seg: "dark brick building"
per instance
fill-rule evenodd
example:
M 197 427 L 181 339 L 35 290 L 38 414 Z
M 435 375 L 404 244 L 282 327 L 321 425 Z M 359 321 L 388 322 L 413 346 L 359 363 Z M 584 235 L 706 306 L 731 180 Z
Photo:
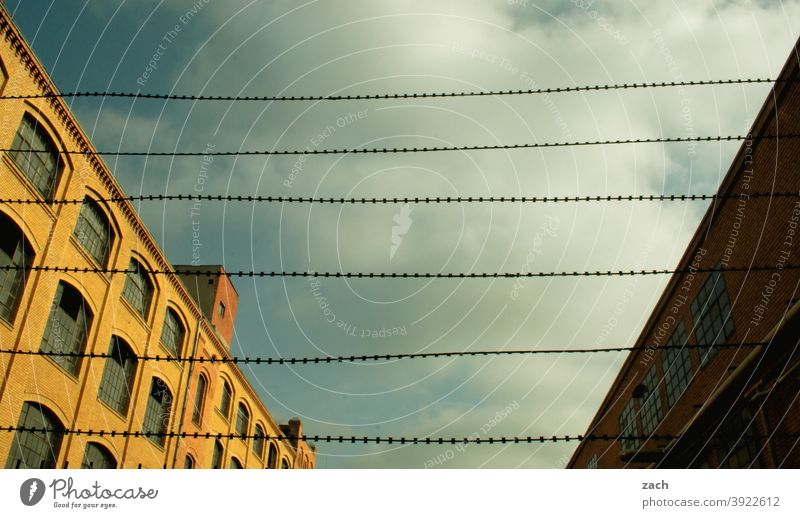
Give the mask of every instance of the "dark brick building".
M 613 436 L 619 440 L 582 442 L 568 465 L 575 468 L 661 467 L 666 468 L 705 467 L 800 467 L 800 377 L 798 348 L 800 335 L 799 271 L 784 266 L 800 263 L 800 198 L 796 196 L 774 197 L 749 197 L 757 192 L 800 192 L 800 138 L 761 139 L 744 140 L 718 192 L 727 196 L 711 204 L 677 267 L 691 271 L 673 275 L 635 344 L 644 348 L 630 353 L 586 433 Z M 796 46 L 752 126 L 750 135 L 800 135 L 800 56 Z M 735 267 L 756 265 L 775 267 L 769 271 L 697 272 L 695 268 Z M 732 347 L 696 347 L 709 344 L 746 344 Z M 695 347 L 667 348 L 663 345 L 688 345 Z M 636 440 L 627 440 L 622 436 L 642 436 Z M 673 438 L 654 440 L 653 435 Z

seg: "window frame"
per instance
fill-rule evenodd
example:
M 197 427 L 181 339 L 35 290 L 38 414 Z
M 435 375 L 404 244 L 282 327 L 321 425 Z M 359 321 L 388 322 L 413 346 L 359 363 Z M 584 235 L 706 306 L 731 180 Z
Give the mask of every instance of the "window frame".
M 736 331 L 734 322 L 732 305 L 727 292 L 727 285 L 722 271 L 712 271 L 704 282 L 700 290 L 690 305 L 690 309 L 693 325 L 693 331 L 696 343 L 705 346 L 700 348 L 700 367 L 707 365 L 717 352 L 716 344 L 725 343 Z
M 153 375 L 148 394 L 144 417 L 142 423 L 142 432 L 149 440 L 159 447 L 163 449 L 166 443 L 166 435 L 169 430 L 169 426 L 172 419 L 172 404 L 175 400 L 171 390 L 164 380 Z M 158 392 L 160 395 L 160 402 L 155 399 L 159 397 Z M 157 429 L 151 429 L 154 425 Z
M 66 165 L 66 157 L 62 157 L 58 140 L 54 137 L 50 125 L 27 109 L 23 114 L 12 140 L 11 149 L 19 149 L 24 151 L 16 151 L 6 152 L 8 156 L 32 187 L 34 192 L 43 199 L 49 202 L 53 201 Z M 49 158 L 55 162 L 53 171 L 47 171 L 48 175 L 47 186 L 48 192 L 45 192 L 36 176 L 42 172 L 33 161 L 34 159 L 40 167 L 48 166 L 47 160 L 39 158 L 42 153 L 49 153 Z M 33 137 L 42 141 L 45 149 L 34 149 L 30 141 Z M 24 124 L 28 124 L 30 128 L 30 135 L 21 134 Z
M 222 378 L 222 389 L 220 397 L 220 404 L 218 409 L 220 413 L 224 416 L 226 420 L 230 421 L 233 399 L 233 391 L 231 386 L 225 378 Z M 226 409 L 223 405 L 223 402 L 226 402 Z
M 0 240 L 0 244 L 8 244 L 10 249 L 13 243 L 13 251 L 9 257 L 6 249 L 0 246 L 0 265 L 7 266 L 22 266 L 29 265 L 34 262 L 36 255 L 30 242 L 21 226 L 7 214 L 0 212 L 0 225 L 4 224 L 8 225 L 8 229 L 2 233 L 2 239 L 8 239 L 7 243 Z M 9 303 L 3 302 L 0 306 L 0 318 L 12 326 L 14 321 L 26 288 L 30 270 L 23 268 L 16 270 L 9 269 L 0 271 L 0 299 L 9 299 Z
M 40 345 L 39 350 L 44 352 L 55 353 L 71 353 L 75 355 L 46 355 L 46 357 L 74 378 L 77 378 L 83 363 L 80 354 L 84 353 L 92 327 L 94 314 L 82 292 L 73 285 L 61 279 L 58 283 Z M 80 301 L 75 317 L 71 316 L 63 306 L 65 296 L 77 297 Z M 71 323 L 67 331 L 70 335 L 71 344 L 67 347 L 66 341 L 60 338 L 58 329 L 64 326 L 62 313 Z M 56 346 L 53 342 L 60 342 Z
M 251 413 L 248 406 L 246 405 L 244 401 L 239 401 L 237 408 L 237 412 L 235 426 L 235 430 L 237 437 L 246 443 L 248 442 L 247 434 L 248 435 L 251 422 Z M 242 418 L 242 414 L 244 411 L 244 418 Z
M 142 263 L 135 258 L 131 257 L 125 278 L 122 293 L 122 297 L 125 301 L 134 311 L 138 315 L 147 322 L 151 304 L 154 297 L 154 284 Z M 135 278 L 141 279 L 144 284 L 144 291 L 142 292 L 141 287 L 136 284 Z M 138 301 L 130 299 L 135 295 L 142 297 L 142 305 L 140 308 Z
M 75 226 L 72 234 L 81 245 L 86 253 L 99 265 L 105 267 L 108 263 L 110 258 L 116 235 L 112 221 L 109 215 L 104 209 L 101 204 L 89 196 L 85 196 L 81 206 Z M 89 245 L 95 242 L 100 242 L 104 248 L 101 258 L 96 253 Z M 95 241 L 89 240 L 87 232 L 80 232 L 82 225 L 85 225 L 94 233 Z M 95 222 L 100 225 L 105 224 L 106 235 L 102 236 L 102 230 L 94 227 Z M 91 221 L 87 215 L 96 217 L 98 221 Z M 102 243 L 104 237 L 106 243 Z
M 129 343 L 117 335 L 112 335 L 109 347 L 109 351 L 102 374 L 97 396 L 102 402 L 121 415 L 127 417 L 130 407 L 130 402 L 132 398 L 138 365 L 137 355 Z M 107 389 L 110 383 L 118 383 L 110 377 L 121 373 L 121 389 L 127 388 L 127 395 L 123 394 L 121 401 L 114 401 L 114 392 L 119 389 L 114 385 Z M 113 369 L 119 369 L 116 373 Z
M 33 469 L 47 469 L 56 468 L 63 441 L 65 427 L 57 415 L 47 406 L 35 401 L 24 401 L 20 409 L 18 425 L 11 443 L 6 463 L 6 469 L 19 469 L 21 463 L 25 463 L 24 468 L 29 468 L 29 463 L 24 461 L 31 458 L 30 454 L 24 454 L 20 450 L 25 449 L 29 451 L 33 448 L 40 448 L 45 454 L 39 456 L 39 466 L 33 466 Z M 52 430 L 52 432 L 25 430 L 20 431 L 19 428 L 27 428 Z M 31 415 L 33 410 L 42 418 L 36 423 L 36 415 Z M 43 442 L 47 442 L 47 448 L 41 448 Z M 49 458 L 45 456 L 47 451 L 51 452 Z
M 81 469 L 117 469 L 119 465 L 113 453 L 105 446 L 97 441 L 88 441 L 84 449 L 84 454 L 81 463 Z M 100 457 L 103 463 L 98 467 L 93 466 L 89 458 L 89 451 L 91 447 Z
M 204 373 L 200 373 L 197 379 L 195 390 L 195 397 L 193 402 L 192 417 L 192 422 L 196 425 L 200 426 L 202 422 L 202 419 L 205 408 L 205 402 L 208 392 L 208 380 Z
M 183 352 L 186 334 L 186 327 L 178 312 L 171 307 L 167 307 L 162 325 L 161 333 L 159 339 L 159 343 L 171 354 L 176 358 L 180 357 Z M 171 327 L 174 323 L 175 328 Z

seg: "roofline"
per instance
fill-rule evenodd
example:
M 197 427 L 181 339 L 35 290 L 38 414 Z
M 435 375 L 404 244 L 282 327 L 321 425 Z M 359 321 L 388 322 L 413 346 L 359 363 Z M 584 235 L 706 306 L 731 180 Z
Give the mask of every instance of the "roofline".
M 783 97 L 790 83 L 786 81 L 779 81 L 774 84 L 753 123 L 749 135 L 758 134 L 765 125 L 773 120 L 778 104 L 777 100 Z M 643 345 L 657 323 L 657 317 L 663 313 L 675 292 L 682 278 L 682 274 L 673 274 L 636 341 L 637 346 Z M 639 355 L 639 351 L 631 351 L 589 425 L 589 430 L 601 422 L 624 379 L 628 374 Z M 702 242 L 706 232 L 713 220 L 717 202 L 716 198 L 708 208 L 677 265 L 690 264 L 696 250 Z M 733 160 L 717 192 L 719 194 L 729 194 L 732 188 L 745 159 L 747 144 L 747 140 L 744 140 Z M 777 79 L 785 79 L 797 73 L 800 60 L 800 39 L 798 39 L 791 51 Z M 586 443 L 581 443 L 573 454 L 570 464 L 576 460 Z M 750 148 L 761 145 L 761 141 L 754 141 Z M 776 145 L 780 142 L 776 139 Z

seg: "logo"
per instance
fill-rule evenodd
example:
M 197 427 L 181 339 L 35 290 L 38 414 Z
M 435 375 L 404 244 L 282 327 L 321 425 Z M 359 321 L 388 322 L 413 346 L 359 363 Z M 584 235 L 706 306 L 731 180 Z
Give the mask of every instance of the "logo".
M 412 209 L 409 204 L 405 204 L 393 218 L 395 224 L 392 228 L 390 255 L 390 261 L 391 261 L 403 241 L 403 237 L 407 234 L 413 222 L 410 216 Z
M 23 504 L 27 506 L 33 506 L 39 503 L 43 497 L 45 492 L 45 485 L 43 481 L 37 478 L 32 478 L 23 482 L 20 488 L 20 498 Z

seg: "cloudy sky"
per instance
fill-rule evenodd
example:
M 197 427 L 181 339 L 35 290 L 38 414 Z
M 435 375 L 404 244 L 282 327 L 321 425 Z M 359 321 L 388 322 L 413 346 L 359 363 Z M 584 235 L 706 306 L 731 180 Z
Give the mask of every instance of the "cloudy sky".
M 418 0 L 374 1 L 118 0 L 6 1 L 7 7 L 61 90 L 120 91 L 222 95 L 307 95 L 520 89 L 608 83 L 775 77 L 798 37 L 800 7 L 796 1 L 758 1 Z M 292 205 L 203 202 L 199 215 L 191 215 L 189 203 L 143 202 L 137 209 L 174 265 L 192 262 L 192 225 L 200 226 L 202 263 L 223 263 L 228 270 L 259 270 L 396 272 L 539 271 L 673 268 L 707 207 L 706 202 L 435 205 Z M 100 150 L 176 151 L 430 146 L 744 134 L 768 93 L 769 84 L 500 97 L 332 102 L 203 103 L 87 98 L 73 101 L 75 114 Z M 667 278 L 598 278 L 522 280 L 384 280 L 234 279 L 240 299 L 233 353 L 268 356 L 313 356 L 511 348 L 622 346 L 634 343 Z M 738 145 L 686 143 L 428 154 L 216 158 L 204 179 L 201 157 L 106 159 L 128 194 L 191 193 L 302 196 L 496 196 L 714 193 Z M 282 421 L 299 415 L 308 434 L 443 437 L 583 434 L 622 362 L 619 354 L 394 361 L 375 364 L 245 368 L 272 413 Z M 470 446 L 462 451 L 449 446 L 319 445 L 319 467 L 563 467 L 575 444 Z

